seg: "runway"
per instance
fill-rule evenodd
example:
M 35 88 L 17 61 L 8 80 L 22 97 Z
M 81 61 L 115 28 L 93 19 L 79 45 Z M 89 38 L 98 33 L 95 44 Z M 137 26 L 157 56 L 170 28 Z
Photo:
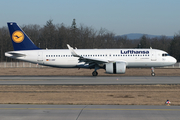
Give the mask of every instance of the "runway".
M 50 76 L 11 76 L 0 76 L 0 85 L 24 85 L 28 84 L 29 85 L 59 85 L 79 85 L 83 84 L 90 85 L 101 85 L 99 84 L 105 85 L 112 84 L 110 85 L 117 84 L 156 84 L 180 84 L 180 78 L 179 76 L 175 77 L 170 76 L 170 77 L 148 77 L 144 76 L 140 77 L 78 77 L 76 76 L 72 77 Z
M 24 120 L 63 120 L 121 120 L 119 119 L 126 120 L 165 120 L 163 119 L 170 120 L 175 120 L 179 119 L 180 115 L 180 106 L 157 106 L 135 105 L 36 105 L 14 104 L 0 104 L 0 118 L 4 120 L 12 120 L 10 119 L 17 120 L 21 119 Z M 138 77 L 65 77 L 55 76 L 57 77 L 45 76 L 42 77 L 38 76 L 10 76 L 4 76 L 6 77 L 0 76 L 0 85 L 42 85 L 77 85 L 81 84 L 94 85 L 105 84 L 103 85 L 118 84 L 175 84 L 180 84 L 180 77 L 144 77 L 146 76 Z M 156 102 L 155 100 L 151 102 Z
M 165 120 L 163 119 L 170 120 L 178 120 L 180 116 L 179 111 L 180 113 L 180 106 L 146 106 L 116 105 L 0 105 L 0 113 L 1 119 L 5 120 L 9 120 L 13 119 L 14 120 L 18 119 L 27 120 L 79 120 L 120 120 L 118 119 L 127 120 Z

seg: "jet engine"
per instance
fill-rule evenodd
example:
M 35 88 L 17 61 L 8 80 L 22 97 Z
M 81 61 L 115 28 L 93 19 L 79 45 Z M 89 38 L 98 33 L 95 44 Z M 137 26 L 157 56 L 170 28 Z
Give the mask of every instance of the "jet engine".
M 114 74 L 124 74 L 126 70 L 126 63 L 122 63 L 124 62 L 120 63 L 116 62 L 117 63 L 106 63 L 105 65 L 105 69 L 107 73 Z

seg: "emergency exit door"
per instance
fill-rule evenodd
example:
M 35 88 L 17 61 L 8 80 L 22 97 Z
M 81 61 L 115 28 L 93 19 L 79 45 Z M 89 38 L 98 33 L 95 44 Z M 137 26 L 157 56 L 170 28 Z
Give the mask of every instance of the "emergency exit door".
M 38 60 L 37 58 L 38 63 L 43 64 L 43 52 L 38 52 Z

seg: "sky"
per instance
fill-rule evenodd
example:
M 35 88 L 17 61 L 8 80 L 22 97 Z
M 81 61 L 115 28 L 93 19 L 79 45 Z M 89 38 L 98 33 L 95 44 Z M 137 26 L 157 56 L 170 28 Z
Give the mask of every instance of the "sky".
M 42 26 L 45 25 L 48 20 L 52 19 L 54 24 L 59 24 L 63 23 L 67 26 L 71 26 L 73 19 L 76 19 L 77 28 L 81 24 L 86 26 L 91 27 L 97 30 L 104 28 L 111 32 L 112 32 L 116 35 L 120 35 L 132 33 L 139 33 L 155 35 L 161 35 L 172 36 L 180 31 L 180 0 L 0 0 L 0 27 L 7 26 L 7 22 L 17 22 L 18 25 L 22 25 L 37 24 Z

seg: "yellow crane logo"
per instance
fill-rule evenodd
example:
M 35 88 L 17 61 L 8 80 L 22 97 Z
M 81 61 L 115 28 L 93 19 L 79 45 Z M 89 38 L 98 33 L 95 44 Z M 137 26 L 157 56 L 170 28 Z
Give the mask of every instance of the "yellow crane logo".
M 21 43 L 24 39 L 24 34 L 20 31 L 15 31 L 12 35 L 12 37 L 13 41 L 17 43 Z

